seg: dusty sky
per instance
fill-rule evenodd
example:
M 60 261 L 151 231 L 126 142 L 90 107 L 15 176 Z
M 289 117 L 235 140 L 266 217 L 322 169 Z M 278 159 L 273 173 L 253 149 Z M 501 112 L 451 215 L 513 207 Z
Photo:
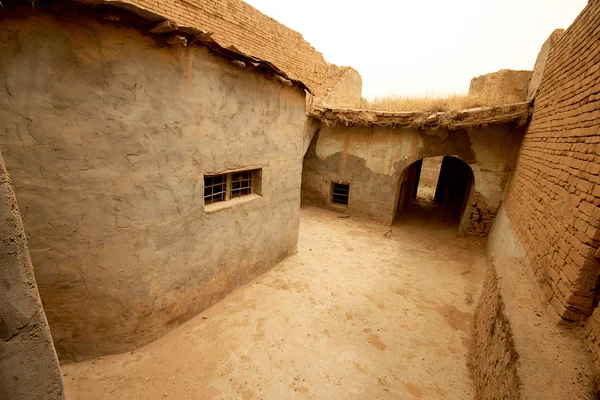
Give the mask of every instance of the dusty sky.
M 341 65 L 350 65 L 359 71 L 363 78 L 363 96 L 370 98 L 386 94 L 408 95 L 438 95 L 467 92 L 472 77 L 505 68 L 514 69 L 532 69 L 541 46 L 554 29 L 568 27 L 585 6 L 588 0 L 334 0 L 244 0 L 259 10 L 298 31 L 331 62 Z

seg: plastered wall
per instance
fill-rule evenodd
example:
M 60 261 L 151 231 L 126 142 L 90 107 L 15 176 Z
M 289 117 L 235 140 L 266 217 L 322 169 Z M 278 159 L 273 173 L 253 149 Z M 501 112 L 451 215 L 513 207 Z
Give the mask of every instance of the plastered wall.
M 193 26 L 213 33 L 213 38 L 226 48 L 232 45 L 250 55 L 269 61 L 284 71 L 291 77 L 305 83 L 314 92 L 317 102 L 322 102 L 324 98 L 332 93 L 337 92 L 334 98 L 329 100 L 330 105 L 337 107 L 347 107 L 361 101 L 362 80 L 356 71 L 349 67 L 340 67 L 326 62 L 322 54 L 313 47 L 300 34 L 257 10 L 241 0 L 127 0 L 120 2 L 132 4 L 152 11 L 181 25 Z M 354 79 L 350 82 L 345 81 L 347 71 L 352 71 Z M 98 0 L 83 0 L 82 2 L 98 3 Z M 338 84 L 343 80 L 343 85 Z
M 401 173 L 412 163 L 422 158 L 445 155 L 456 156 L 470 165 L 474 175 L 474 186 L 467 208 L 468 220 L 463 226 L 464 233 L 486 235 L 491 228 L 493 218 L 501 203 L 504 190 L 518 150 L 521 134 L 508 124 L 468 130 L 426 129 L 396 129 L 388 127 L 371 127 L 361 126 L 347 127 L 343 125 L 329 126 L 323 124 L 313 140 L 305 157 L 302 184 L 302 199 L 304 203 L 316 205 L 370 218 L 389 224 L 394 220 L 399 191 Z M 351 185 L 350 201 L 347 208 L 332 204 L 330 200 L 331 182 L 348 181 Z
M 222 298 L 226 294 L 295 251 L 298 233 L 302 156 L 311 139 L 305 139 L 305 92 L 235 66 L 199 47 L 175 48 L 133 28 L 103 20 L 102 15 L 63 7 L 54 12 L 42 5 L 37 10 L 15 9 L 0 16 L 0 113 L 0 144 L 14 183 L 42 299 L 59 356 L 65 361 L 127 351 L 153 340 Z M 203 175 L 252 166 L 262 168 L 262 197 L 215 213 L 205 213 L 203 202 Z
M 579 321 L 592 313 L 599 267 L 595 254 L 600 244 L 600 97 L 598 86 L 600 74 L 600 3 L 592 0 L 571 27 L 550 48 L 541 82 L 536 95 L 534 113 L 522 143 L 512 183 L 507 197 L 506 210 L 512 226 L 524 249 L 546 298 L 559 315 L 565 319 Z
M 64 396 L 62 377 L 49 329 L 37 288 L 33 269 L 30 258 L 23 226 L 11 181 L 0 153 L 0 373 L 0 400 L 63 400 Z

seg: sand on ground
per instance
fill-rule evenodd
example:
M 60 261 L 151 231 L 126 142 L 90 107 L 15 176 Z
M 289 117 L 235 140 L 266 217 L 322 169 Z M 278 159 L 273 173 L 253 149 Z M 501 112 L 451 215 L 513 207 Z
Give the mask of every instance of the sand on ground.
M 417 218 L 400 220 L 392 227 L 311 207 L 302 207 L 298 252 L 248 284 L 236 290 L 220 302 L 155 342 L 132 352 L 62 367 L 68 400 L 173 399 L 466 399 L 474 398 L 474 389 L 466 366 L 474 308 L 482 282 L 486 263 L 482 239 L 456 237 L 455 228 L 438 219 L 432 219 L 427 208 Z

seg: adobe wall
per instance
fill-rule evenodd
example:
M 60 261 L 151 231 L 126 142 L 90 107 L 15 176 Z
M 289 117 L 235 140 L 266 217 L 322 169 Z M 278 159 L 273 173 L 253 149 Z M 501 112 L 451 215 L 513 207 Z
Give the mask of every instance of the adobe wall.
M 305 137 L 305 93 L 297 86 L 289 86 L 237 66 L 196 46 L 184 48 L 166 46 L 162 40 L 125 25 L 102 20 L 102 14 L 64 8 L 55 13 L 43 7 L 32 12 L 28 6 L 2 14 L 0 25 L 0 98 L 9 100 L 0 103 L 0 144 L 15 186 L 39 286 L 60 360 L 78 360 L 127 351 L 149 342 L 218 301 L 224 295 L 297 250 L 302 159 L 311 139 Z M 206 214 L 203 203 L 203 175 L 249 166 L 262 168 L 262 197 L 218 212 Z
M 490 99 L 495 99 L 502 103 L 513 103 L 526 100 L 532 75 L 532 71 L 521 71 L 504 69 L 499 71 L 479 76 L 472 79 L 470 85 L 469 94 L 479 96 Z
M 0 398 L 14 400 L 59 400 L 64 398 L 62 377 L 52 340 L 38 291 L 21 218 L 11 181 L 1 154 L 0 155 L 0 231 Z
M 83 3 L 106 3 L 117 7 L 119 3 L 136 5 L 183 25 L 196 27 L 213 33 L 212 37 L 224 47 L 234 46 L 248 54 L 273 63 L 293 78 L 301 81 L 311 88 L 319 104 L 330 93 L 340 90 L 339 94 L 328 100 L 331 105 L 338 107 L 352 107 L 361 101 L 362 81 L 358 72 L 349 67 L 340 67 L 326 62 L 322 54 L 309 44 L 300 34 L 266 15 L 241 0 L 126 0 L 122 1 L 78 0 Z M 352 70 L 353 79 L 349 81 L 345 77 L 345 72 Z
M 360 108 L 362 104 L 362 79 L 359 73 L 354 69 L 347 67 L 340 68 L 340 73 L 331 77 L 327 86 L 330 87 L 325 97 L 322 101 L 322 104 L 332 107 L 353 108 Z
M 551 48 L 558 42 L 564 33 L 564 29 L 556 29 L 550 36 L 542 46 L 537 58 L 536 61 L 529 85 L 527 95 L 527 100 L 531 100 L 535 98 L 545 72 L 546 65 Z
M 600 265 L 594 256 L 600 244 L 600 98 L 597 81 L 600 77 L 600 43 L 597 39 L 600 32 L 600 2 L 592 1 L 559 40 L 550 49 L 541 83 L 537 92 L 533 117 L 524 137 L 506 203 L 506 209 L 512 228 L 521 244 L 547 300 L 562 318 L 577 321 L 589 316 L 592 312 Z
M 305 157 L 302 184 L 302 202 L 373 219 L 389 224 L 394 221 L 400 186 L 400 178 L 403 171 L 414 162 L 422 158 L 446 155 L 453 155 L 468 163 L 474 174 L 474 187 L 467 208 L 467 221 L 463 228 L 466 233 L 477 235 L 487 235 L 502 199 L 504 190 L 518 150 L 521 133 L 510 124 L 492 125 L 482 128 L 450 130 L 442 128 L 435 129 L 397 128 L 379 126 L 369 127 L 360 125 L 349 127 L 339 124 L 332 126 L 323 123 L 320 130 L 315 136 Z M 351 184 L 349 206 L 343 207 L 332 204 L 330 198 L 331 182 L 345 181 Z

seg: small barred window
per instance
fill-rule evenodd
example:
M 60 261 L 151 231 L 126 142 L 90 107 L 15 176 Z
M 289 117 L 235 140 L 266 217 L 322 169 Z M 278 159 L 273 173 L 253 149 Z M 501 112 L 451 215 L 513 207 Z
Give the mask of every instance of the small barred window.
M 346 183 L 332 183 L 331 194 L 332 192 L 332 202 L 335 204 L 348 205 L 349 201 L 350 184 Z
M 261 180 L 261 169 L 253 170 L 239 171 L 230 173 L 214 175 L 206 175 L 204 178 L 204 201 L 205 205 L 228 201 L 233 199 L 238 198 L 252 194 L 260 194 Z

